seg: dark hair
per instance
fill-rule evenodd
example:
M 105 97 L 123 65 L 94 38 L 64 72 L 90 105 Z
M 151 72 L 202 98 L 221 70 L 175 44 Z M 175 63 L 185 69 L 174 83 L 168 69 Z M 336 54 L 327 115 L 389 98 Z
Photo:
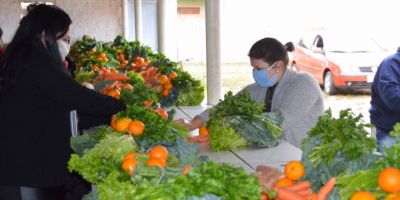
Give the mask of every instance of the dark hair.
M 34 50 L 41 50 L 47 53 L 48 55 L 62 64 L 61 56 L 58 49 L 57 40 L 64 36 L 67 32 L 72 21 L 68 14 L 61 9 L 55 6 L 40 4 L 41 5 L 36 5 L 30 10 L 26 16 L 21 19 L 20 24 L 12 40 L 9 44 L 0 60 L 0 94 L 5 90 L 15 84 L 17 79 L 29 66 L 28 62 L 31 55 Z M 45 35 L 42 37 L 43 31 Z
M 1 40 L 3 33 L 3 31 L 0 26 L 0 38 Z
M 294 46 L 293 43 L 289 42 L 284 45 L 282 45 L 282 43 L 277 40 L 273 38 L 264 38 L 260 40 L 253 44 L 248 54 L 249 58 L 262 59 L 266 62 L 270 64 L 271 64 L 279 60 L 283 60 L 285 64 L 288 64 L 289 60 L 287 52 L 289 51 L 289 52 L 293 51 Z

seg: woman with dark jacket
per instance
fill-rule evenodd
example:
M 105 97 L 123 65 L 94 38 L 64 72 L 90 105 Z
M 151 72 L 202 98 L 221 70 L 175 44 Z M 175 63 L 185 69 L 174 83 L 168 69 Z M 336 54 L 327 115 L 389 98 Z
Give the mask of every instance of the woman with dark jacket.
M 67 165 L 71 152 L 69 145 L 71 134 L 70 111 L 75 110 L 80 113 L 99 119 L 93 125 L 109 123 L 112 115 L 126 108 L 123 102 L 88 89 L 75 81 L 64 66 L 64 59 L 69 49 L 71 20 L 67 13 L 55 6 L 39 5 L 33 9 L 22 19 L 13 39 L 9 44 L 0 61 L 0 200 L 24 200 L 43 199 L 64 200 L 69 177 Z

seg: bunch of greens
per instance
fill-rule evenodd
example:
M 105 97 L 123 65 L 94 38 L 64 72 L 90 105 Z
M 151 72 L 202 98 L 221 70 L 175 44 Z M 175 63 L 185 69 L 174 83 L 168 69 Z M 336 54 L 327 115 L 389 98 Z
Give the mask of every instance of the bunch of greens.
M 396 144 L 389 148 L 385 148 L 384 153 L 376 161 L 373 166 L 369 169 L 359 171 L 352 174 L 344 173 L 340 175 L 337 179 L 337 187 L 338 185 L 340 195 L 342 199 L 349 199 L 353 193 L 359 190 L 368 191 L 372 193 L 379 199 L 383 199 L 386 193 L 378 187 L 378 176 L 382 170 L 388 167 L 394 167 L 400 169 L 400 123 L 397 123 L 394 127 L 390 134 L 391 136 L 396 138 L 397 142 Z
M 186 138 L 188 135 L 188 130 L 172 121 L 163 119 L 160 115 L 146 108 L 138 106 L 134 106 L 128 105 L 126 111 L 123 111 L 117 114 L 118 118 L 123 117 L 128 117 L 133 120 L 138 120 L 144 123 L 145 127 L 143 134 L 135 138 L 136 143 L 139 147 L 140 151 L 146 151 L 150 147 L 157 144 L 161 144 L 167 146 L 175 145 L 176 143 L 177 137 L 182 138 Z
M 376 143 L 374 139 L 369 137 L 366 128 L 372 127 L 368 124 L 362 123 L 362 113 L 355 117 L 353 113 L 348 109 L 340 111 L 338 120 L 332 117 L 332 112 L 329 108 L 324 115 L 320 117 L 315 127 L 309 131 L 308 136 L 303 142 L 304 143 L 302 148 L 304 149 L 306 144 L 315 137 L 319 137 L 320 138 L 319 142 L 315 144 L 312 150 L 305 158 L 316 167 L 322 163 L 329 164 L 337 154 L 342 154 L 346 159 L 351 160 L 359 158 L 363 155 L 372 153 L 376 148 Z
M 161 200 L 175 200 L 198 199 L 204 199 L 204 197 L 219 197 L 216 199 L 223 199 L 242 200 L 240 199 L 257 200 L 261 198 L 261 188 L 256 177 L 249 175 L 241 168 L 236 168 L 228 164 L 218 164 L 211 162 L 201 162 L 194 165 L 188 174 L 175 176 L 168 179 L 165 179 L 157 184 L 148 179 L 146 179 L 138 185 L 131 187 L 132 183 L 126 182 L 120 182 L 115 178 L 110 177 L 98 186 L 100 200 L 105 199 L 126 199 L 143 200 L 148 199 Z
M 122 135 L 118 133 L 113 133 L 107 135 L 96 144 L 93 148 L 85 150 L 82 156 L 76 154 L 72 154 L 70 159 L 68 163 L 68 167 L 70 171 L 74 171 L 80 174 L 88 181 L 93 184 L 99 183 L 111 173 L 114 172 L 118 178 L 125 179 L 128 177 L 125 172 L 120 169 L 120 164 L 125 154 L 131 151 L 136 151 L 136 146 L 131 136 L 126 135 Z
M 258 103 L 250 97 L 250 94 L 246 91 L 234 96 L 231 91 L 225 94 L 224 100 L 219 102 L 217 105 L 210 110 L 210 119 L 206 125 L 211 133 L 210 139 L 211 143 L 211 149 L 215 151 L 220 151 L 232 149 L 238 149 L 252 145 L 264 148 L 273 147 L 279 144 L 281 136 L 282 130 L 279 126 L 281 120 L 272 120 L 272 118 L 282 118 L 275 114 L 264 114 L 262 113 L 265 106 L 263 103 Z
M 71 52 L 69 56 L 73 59 L 77 66 L 76 75 L 76 80 L 80 82 L 88 81 L 89 82 L 94 82 L 96 76 L 100 73 L 97 68 L 101 67 L 118 69 L 122 73 L 128 72 L 132 70 L 131 66 L 135 65 L 136 58 L 140 57 L 151 63 L 147 62 L 149 68 L 155 67 L 157 72 L 153 75 L 161 74 L 168 75 L 174 72 L 178 76 L 170 80 L 173 87 L 165 98 L 160 91 L 157 94 L 160 100 L 161 106 L 180 105 L 186 105 L 190 106 L 200 104 L 204 98 L 204 89 L 199 80 L 195 80 L 191 75 L 183 70 L 177 63 L 172 61 L 162 54 L 153 52 L 150 47 L 142 44 L 138 41 L 129 42 L 123 36 L 117 36 L 111 45 L 105 44 L 87 36 L 84 36 L 82 40 L 73 44 L 71 48 Z M 119 61 L 121 54 L 123 54 L 124 59 L 126 58 L 127 63 Z M 99 59 L 99 55 L 104 53 L 107 59 Z M 140 69 L 134 69 L 140 72 L 145 71 L 148 67 L 144 67 Z M 150 81 L 157 81 L 155 78 Z
M 128 105 L 143 107 L 145 101 L 153 101 L 153 108 L 158 102 L 158 97 L 157 93 L 154 89 L 146 87 L 142 78 L 140 74 L 133 72 L 129 72 L 128 75 L 129 79 L 130 78 L 127 82 L 134 86 L 132 90 L 122 90 L 121 93 L 121 98 L 127 106 Z
M 359 171 L 372 168 L 379 157 L 379 155 L 373 153 L 376 148 L 375 140 L 369 137 L 365 128 L 370 127 L 370 125 L 362 123 L 362 115 L 354 116 L 349 109 L 340 111 L 339 118 L 333 118 L 330 108 L 324 115 L 320 117 L 315 127 L 309 131 L 308 136 L 302 143 L 302 161 L 306 168 L 304 178 L 310 181 L 314 191 L 318 191 L 321 186 L 332 177 L 342 174 L 353 174 Z M 330 195 L 328 199 L 341 199 L 336 187 Z
M 85 132 L 85 134 L 76 137 L 72 137 L 70 140 L 70 145 L 74 152 L 80 156 L 82 156 L 84 152 L 84 150 L 93 148 L 97 143 L 107 135 L 114 133 L 115 133 L 113 129 L 111 127 L 107 126 L 99 126 Z

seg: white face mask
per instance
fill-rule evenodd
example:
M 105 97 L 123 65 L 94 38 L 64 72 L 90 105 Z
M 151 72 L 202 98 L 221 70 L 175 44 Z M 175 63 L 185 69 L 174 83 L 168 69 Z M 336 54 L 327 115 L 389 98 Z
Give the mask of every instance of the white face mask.
M 70 44 L 69 44 L 66 42 L 62 40 L 57 40 L 57 42 L 59 50 L 61 56 L 61 60 L 64 61 L 66 56 L 67 56 L 70 50 Z

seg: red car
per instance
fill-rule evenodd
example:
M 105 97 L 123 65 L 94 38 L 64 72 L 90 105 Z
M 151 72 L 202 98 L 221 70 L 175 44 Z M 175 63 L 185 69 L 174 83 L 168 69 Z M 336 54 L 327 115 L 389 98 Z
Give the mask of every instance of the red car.
M 331 37 L 326 37 L 321 34 L 316 34 L 309 40 L 302 38 L 298 43 L 294 44 L 295 48 L 293 54 L 293 60 L 290 67 L 294 70 L 301 72 L 305 72 L 313 75 L 318 82 L 324 89 L 327 94 L 334 94 L 340 89 L 355 89 L 370 90 L 375 72 L 380 63 L 385 57 L 384 52 L 374 40 L 358 36 L 352 37 L 348 35 L 341 37 L 336 34 Z

